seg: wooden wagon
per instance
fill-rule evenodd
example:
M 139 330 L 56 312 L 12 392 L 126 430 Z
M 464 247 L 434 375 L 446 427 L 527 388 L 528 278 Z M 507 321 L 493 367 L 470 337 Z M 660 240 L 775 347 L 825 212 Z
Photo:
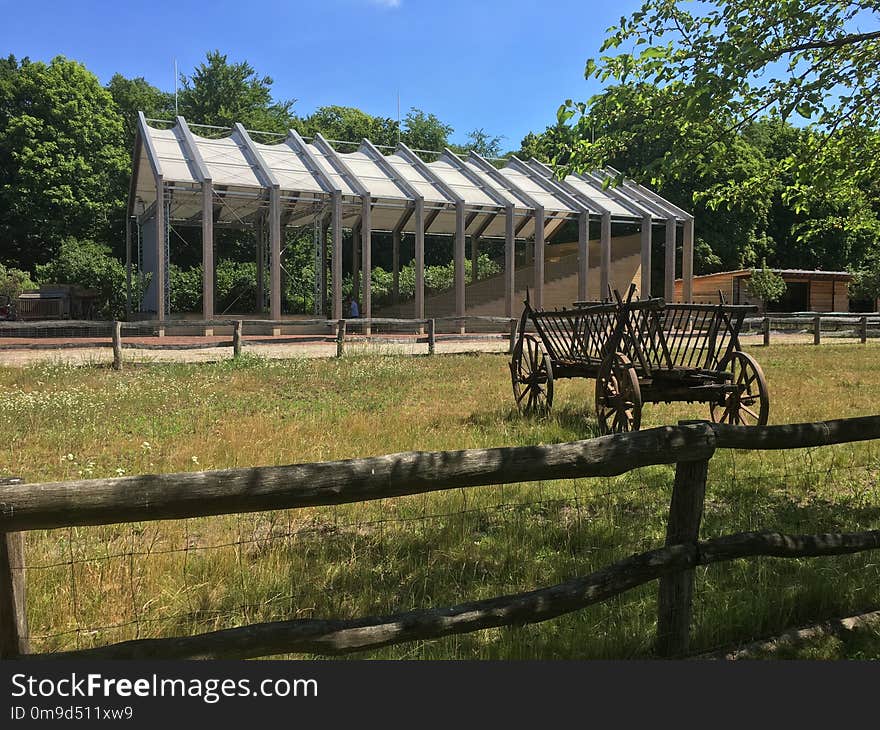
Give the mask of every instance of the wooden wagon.
M 552 405 L 555 381 L 566 378 L 595 378 L 595 405 L 599 431 L 605 433 L 639 430 L 643 403 L 708 402 L 712 421 L 746 425 L 766 425 L 769 411 L 769 396 L 766 381 L 758 362 L 739 348 L 739 335 L 745 316 L 757 309 L 753 306 L 718 304 L 665 304 L 662 299 L 633 300 L 634 287 L 625 301 L 615 292 L 616 302 L 576 303 L 574 308 L 548 311 L 532 309 L 527 296 L 510 365 L 515 402 L 522 412 L 546 412 Z

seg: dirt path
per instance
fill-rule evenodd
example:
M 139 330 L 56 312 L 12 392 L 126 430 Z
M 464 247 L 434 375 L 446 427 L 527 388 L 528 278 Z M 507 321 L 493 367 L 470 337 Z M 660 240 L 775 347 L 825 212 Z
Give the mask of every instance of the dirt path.
M 17 366 L 22 367 L 41 362 L 60 362 L 82 365 L 111 364 L 113 356 L 111 347 L 93 346 L 87 347 L 65 347 L 33 349 L 0 349 L 0 366 Z M 174 344 L 175 349 L 143 349 L 127 347 L 123 350 L 124 361 L 144 363 L 158 363 L 181 362 L 189 363 L 212 362 L 232 358 L 232 348 L 228 346 L 187 348 L 182 344 Z M 245 340 L 242 352 L 273 359 L 333 357 L 336 353 L 336 342 L 280 343 L 249 343 Z M 428 344 L 401 342 L 380 342 L 354 341 L 345 343 L 345 356 L 363 354 L 428 354 Z M 436 345 L 436 353 L 455 353 L 476 352 L 505 353 L 509 350 L 507 340 L 473 340 L 438 341 Z

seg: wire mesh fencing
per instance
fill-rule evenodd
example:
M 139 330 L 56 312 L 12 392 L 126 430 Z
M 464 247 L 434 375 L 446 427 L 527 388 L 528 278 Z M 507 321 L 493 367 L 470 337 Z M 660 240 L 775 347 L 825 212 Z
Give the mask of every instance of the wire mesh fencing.
M 740 531 L 776 530 L 784 533 L 813 535 L 880 530 L 880 442 L 870 442 L 768 452 L 717 451 L 711 462 L 701 537 L 705 539 Z M 697 653 L 718 651 L 779 634 L 787 629 L 857 614 L 880 606 L 880 561 L 875 551 L 852 555 L 782 560 L 767 557 L 716 564 L 697 570 L 692 648 Z
M 616 561 L 663 546 L 666 537 L 675 466 L 640 467 L 615 477 L 558 480 L 451 490 L 331 506 L 94 527 L 76 527 L 28 533 L 26 567 L 30 641 L 34 652 L 82 649 L 133 639 L 189 635 L 258 623 L 300 619 L 349 619 L 455 605 L 528 591 L 600 571 Z M 700 538 L 704 540 L 742 532 L 772 530 L 792 535 L 858 532 L 880 529 L 880 441 L 775 451 L 719 450 L 711 457 Z M 845 556 L 788 559 L 754 558 L 712 565 L 696 571 L 692 650 L 696 654 L 736 645 L 792 627 L 875 608 L 880 598 L 880 562 L 869 551 Z M 370 651 L 367 656 L 397 658 L 651 657 L 656 636 L 657 584 L 651 581 L 603 602 L 550 621 L 526 626 L 516 625 Z
M 588 479 L 480 488 L 330 507 L 30 533 L 26 565 L 31 650 L 50 651 L 90 647 L 137 638 L 184 635 L 258 622 L 306 618 L 350 618 L 454 604 L 532 589 L 598 570 L 604 565 L 662 543 L 672 468 L 651 466 L 613 479 Z M 376 656 L 484 656 L 533 655 L 527 642 L 518 647 L 509 638 L 533 629 L 487 632 L 491 637 L 459 638 L 377 651 Z M 622 614 L 649 615 L 650 590 L 641 596 L 623 597 L 583 620 L 605 623 L 605 632 L 613 632 Z M 575 635 L 552 633 L 541 637 L 563 656 Z M 633 637 L 620 636 L 620 641 L 631 645 Z

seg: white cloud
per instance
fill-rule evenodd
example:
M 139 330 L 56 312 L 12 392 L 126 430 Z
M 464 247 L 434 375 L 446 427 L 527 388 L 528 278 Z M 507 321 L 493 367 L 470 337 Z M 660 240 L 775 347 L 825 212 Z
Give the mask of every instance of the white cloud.
M 401 0 L 369 0 L 370 3 L 377 6 L 387 8 L 396 8 L 401 6 Z

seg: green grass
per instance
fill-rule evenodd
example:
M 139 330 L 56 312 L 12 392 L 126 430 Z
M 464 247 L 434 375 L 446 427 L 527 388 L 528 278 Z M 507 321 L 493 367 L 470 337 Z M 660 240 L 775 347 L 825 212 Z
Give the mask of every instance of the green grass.
M 673 468 L 660 465 L 609 479 L 567 480 L 464 490 L 328 508 L 29 533 L 27 546 L 29 618 L 35 652 L 89 646 L 132 638 L 189 633 L 257 621 L 301 617 L 343 618 L 454 603 L 552 584 L 663 543 Z M 395 452 L 557 442 L 594 436 L 592 381 L 560 381 L 551 417 L 526 419 L 513 412 L 506 358 L 496 355 L 419 357 L 389 356 L 322 360 L 268 361 L 250 357 L 213 364 L 130 367 L 122 372 L 55 365 L 0 370 L 0 474 L 20 475 L 28 482 L 315 461 Z M 719 452 L 712 461 L 703 534 L 709 536 L 762 527 L 802 533 L 880 528 L 880 443 L 774 453 Z M 796 561 L 761 559 L 718 565 L 698 571 L 693 649 L 700 652 L 880 605 L 880 568 L 876 555 Z M 599 658 L 651 656 L 657 588 L 652 584 L 605 603 L 554 621 L 384 649 L 359 656 L 423 658 Z M 771 422 L 780 423 L 877 413 L 880 400 L 880 358 L 873 344 L 754 347 L 772 388 Z M 645 406 L 643 427 L 707 416 L 706 405 Z

